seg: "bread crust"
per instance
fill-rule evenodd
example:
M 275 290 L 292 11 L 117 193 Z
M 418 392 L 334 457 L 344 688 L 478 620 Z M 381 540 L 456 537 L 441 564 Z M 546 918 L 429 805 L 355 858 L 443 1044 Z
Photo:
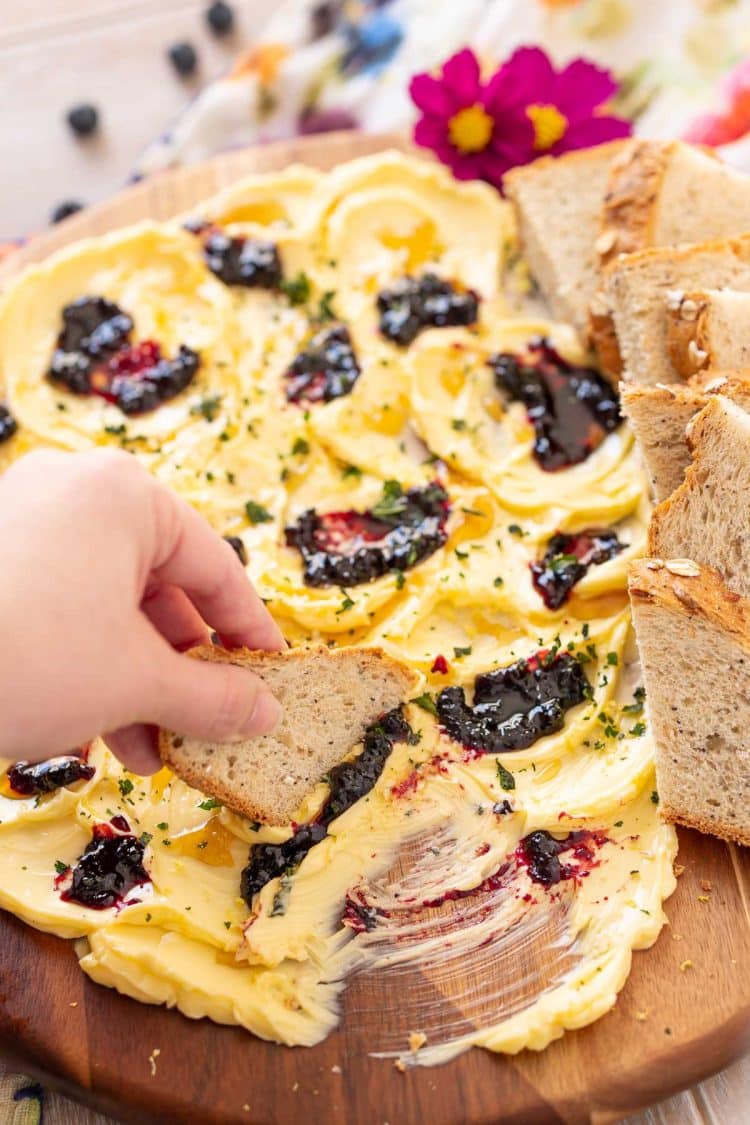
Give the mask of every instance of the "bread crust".
M 744 846 L 750 846 L 750 829 L 745 830 L 722 821 L 715 820 L 695 814 L 686 813 L 678 810 L 660 799 L 660 812 L 663 819 L 668 823 L 675 824 L 717 837 L 726 841 L 731 842 Z
M 667 348 L 670 361 L 682 379 L 688 380 L 705 369 L 713 366 L 710 351 L 708 326 L 709 312 L 709 301 L 704 293 L 694 291 L 680 294 L 679 298 L 667 306 Z
M 728 589 L 718 571 L 710 567 L 695 565 L 700 572 L 694 576 L 681 576 L 670 569 L 670 561 L 656 558 L 646 558 L 631 562 L 628 578 L 628 589 L 632 601 L 648 601 L 670 612 L 678 614 L 688 619 L 701 618 L 733 639 L 750 657 L 750 601 Z
M 565 153 L 563 157 L 549 155 L 539 157 L 529 164 L 518 166 L 508 171 L 505 175 L 503 181 L 503 187 L 506 195 L 513 199 L 519 184 L 535 175 L 535 174 L 561 159 L 568 164 L 579 164 L 583 167 L 591 163 L 593 159 L 599 160 L 602 154 L 610 153 L 613 159 L 624 148 L 634 143 L 631 139 L 621 139 L 607 142 L 588 148 L 584 148 Z
M 601 220 L 601 262 L 603 266 L 622 253 L 628 254 L 654 243 L 655 204 L 661 190 L 665 172 L 677 143 L 641 139 L 633 142 L 615 156 L 611 165 L 608 185 L 603 204 Z

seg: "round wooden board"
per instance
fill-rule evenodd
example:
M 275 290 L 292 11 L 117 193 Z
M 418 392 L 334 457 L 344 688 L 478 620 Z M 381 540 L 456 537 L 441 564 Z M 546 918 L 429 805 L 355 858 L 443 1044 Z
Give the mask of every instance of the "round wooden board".
M 121 1119 L 142 1123 L 185 1122 L 278 1125 L 308 1117 L 321 1117 L 330 1125 L 400 1125 L 424 1121 L 434 1125 L 483 1125 L 487 1123 L 610 1122 L 719 1070 L 750 1046 L 750 852 L 686 831 L 680 833 L 680 862 L 685 869 L 667 909 L 671 924 L 651 951 L 634 954 L 632 973 L 612 1012 L 589 1028 L 567 1034 L 544 1052 L 502 1058 L 477 1049 L 442 1067 L 400 1073 L 388 1062 L 371 1059 L 348 1039 L 346 1022 L 319 1047 L 290 1049 L 259 1041 L 244 1031 L 186 1019 L 174 1011 L 142 1005 L 91 983 L 80 971 L 71 944 L 35 931 L 0 911 L 0 1048 L 20 1066 L 94 1107 Z M 338 133 L 228 154 L 201 166 L 166 173 L 70 220 L 24 247 L 0 267 L 0 283 L 65 243 L 146 217 L 165 218 L 184 211 L 200 199 L 251 171 L 276 169 L 298 160 L 326 169 L 343 160 L 389 146 L 408 147 L 402 138 Z

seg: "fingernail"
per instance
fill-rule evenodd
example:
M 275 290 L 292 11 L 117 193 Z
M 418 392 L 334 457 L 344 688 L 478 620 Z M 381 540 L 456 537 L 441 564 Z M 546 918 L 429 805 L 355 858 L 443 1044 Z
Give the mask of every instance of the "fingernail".
M 255 707 L 246 724 L 244 736 L 266 734 L 271 732 L 278 726 L 283 714 L 283 708 L 276 698 L 266 689 L 258 693 Z

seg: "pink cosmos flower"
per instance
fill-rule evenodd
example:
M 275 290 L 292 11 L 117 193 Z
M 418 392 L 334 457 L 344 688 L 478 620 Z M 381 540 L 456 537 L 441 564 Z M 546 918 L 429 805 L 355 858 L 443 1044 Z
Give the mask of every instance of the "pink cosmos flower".
M 466 47 L 444 63 L 438 77 L 426 73 L 415 75 L 410 84 L 410 95 L 422 114 L 413 131 L 416 144 L 431 149 L 458 179 L 483 179 L 501 189 L 504 173 L 511 167 L 530 162 L 538 156 L 587 147 L 631 134 L 632 123 L 605 113 L 605 104 L 618 88 L 611 74 L 580 57 L 557 72 L 545 52 L 535 47 L 521 47 L 488 79 L 483 80 L 476 54 Z
M 725 76 L 719 87 L 721 98 L 723 103 L 719 111 L 702 115 L 694 120 L 684 134 L 684 139 L 692 142 L 716 146 L 732 143 L 750 132 L 750 58 L 744 58 Z

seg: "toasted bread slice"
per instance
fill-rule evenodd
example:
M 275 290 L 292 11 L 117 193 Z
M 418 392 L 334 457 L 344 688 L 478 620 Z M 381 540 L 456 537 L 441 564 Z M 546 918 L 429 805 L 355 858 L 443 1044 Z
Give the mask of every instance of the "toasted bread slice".
M 602 264 L 623 253 L 632 253 L 648 247 L 667 246 L 738 235 L 750 229 L 750 178 L 723 162 L 711 151 L 676 140 L 666 141 L 639 139 L 621 149 L 612 161 L 601 218 L 600 247 Z
M 669 305 L 675 303 L 678 293 L 702 289 L 728 288 L 745 292 L 750 292 L 750 234 L 735 239 L 702 243 L 677 249 L 672 248 L 650 249 L 616 259 L 606 267 L 600 292 L 592 303 L 591 320 L 592 337 L 602 363 L 607 363 L 609 372 L 619 367 L 625 380 L 648 385 L 679 382 L 680 376 L 670 357 L 667 335 L 668 324 L 667 311 Z M 612 334 L 616 337 L 619 359 L 612 360 Z
M 210 743 L 161 730 L 159 743 L 162 759 L 187 783 L 224 802 L 230 808 L 254 820 L 276 825 L 289 823 L 300 804 L 328 770 L 343 760 L 362 738 L 367 726 L 395 707 L 419 685 L 419 675 L 378 648 L 351 647 L 332 650 L 322 644 L 278 653 L 243 650 L 227 651 L 218 647 L 202 646 L 188 653 L 195 659 L 229 663 L 248 668 L 263 679 L 284 708 L 284 716 L 275 732 L 238 743 Z
M 750 414 L 724 396 L 717 394 L 710 397 L 709 401 L 688 428 L 687 441 L 693 458 L 678 489 L 654 510 L 649 530 L 648 552 L 658 558 L 668 559 L 688 557 L 703 565 L 716 567 L 731 591 L 750 598 Z
M 642 559 L 630 565 L 629 592 L 646 688 L 646 708 L 656 747 L 657 789 L 664 819 L 750 846 L 750 761 L 748 684 L 750 675 L 750 602 L 729 591 L 716 571 L 685 559 L 670 561 Z
M 667 305 L 667 347 L 670 360 L 681 378 L 687 379 L 703 371 L 736 369 L 750 367 L 750 293 L 731 290 L 702 289 L 676 295 Z
M 694 377 L 689 383 L 645 387 L 638 384 L 624 384 L 621 391 L 622 408 L 637 438 L 652 485 L 655 501 L 661 502 L 671 495 L 682 483 L 691 458 L 685 432 L 689 423 L 707 404 L 711 395 L 720 394 L 730 399 L 746 411 L 750 411 L 750 371 L 728 372 L 710 371 Z
M 554 315 L 572 324 L 583 337 L 587 329 L 589 303 L 599 284 L 600 258 L 596 243 L 600 227 L 600 217 L 612 160 L 629 141 L 616 141 L 569 153 L 560 157 L 544 157 L 508 173 L 504 180 L 504 188 L 515 209 L 522 249 L 531 271 Z

